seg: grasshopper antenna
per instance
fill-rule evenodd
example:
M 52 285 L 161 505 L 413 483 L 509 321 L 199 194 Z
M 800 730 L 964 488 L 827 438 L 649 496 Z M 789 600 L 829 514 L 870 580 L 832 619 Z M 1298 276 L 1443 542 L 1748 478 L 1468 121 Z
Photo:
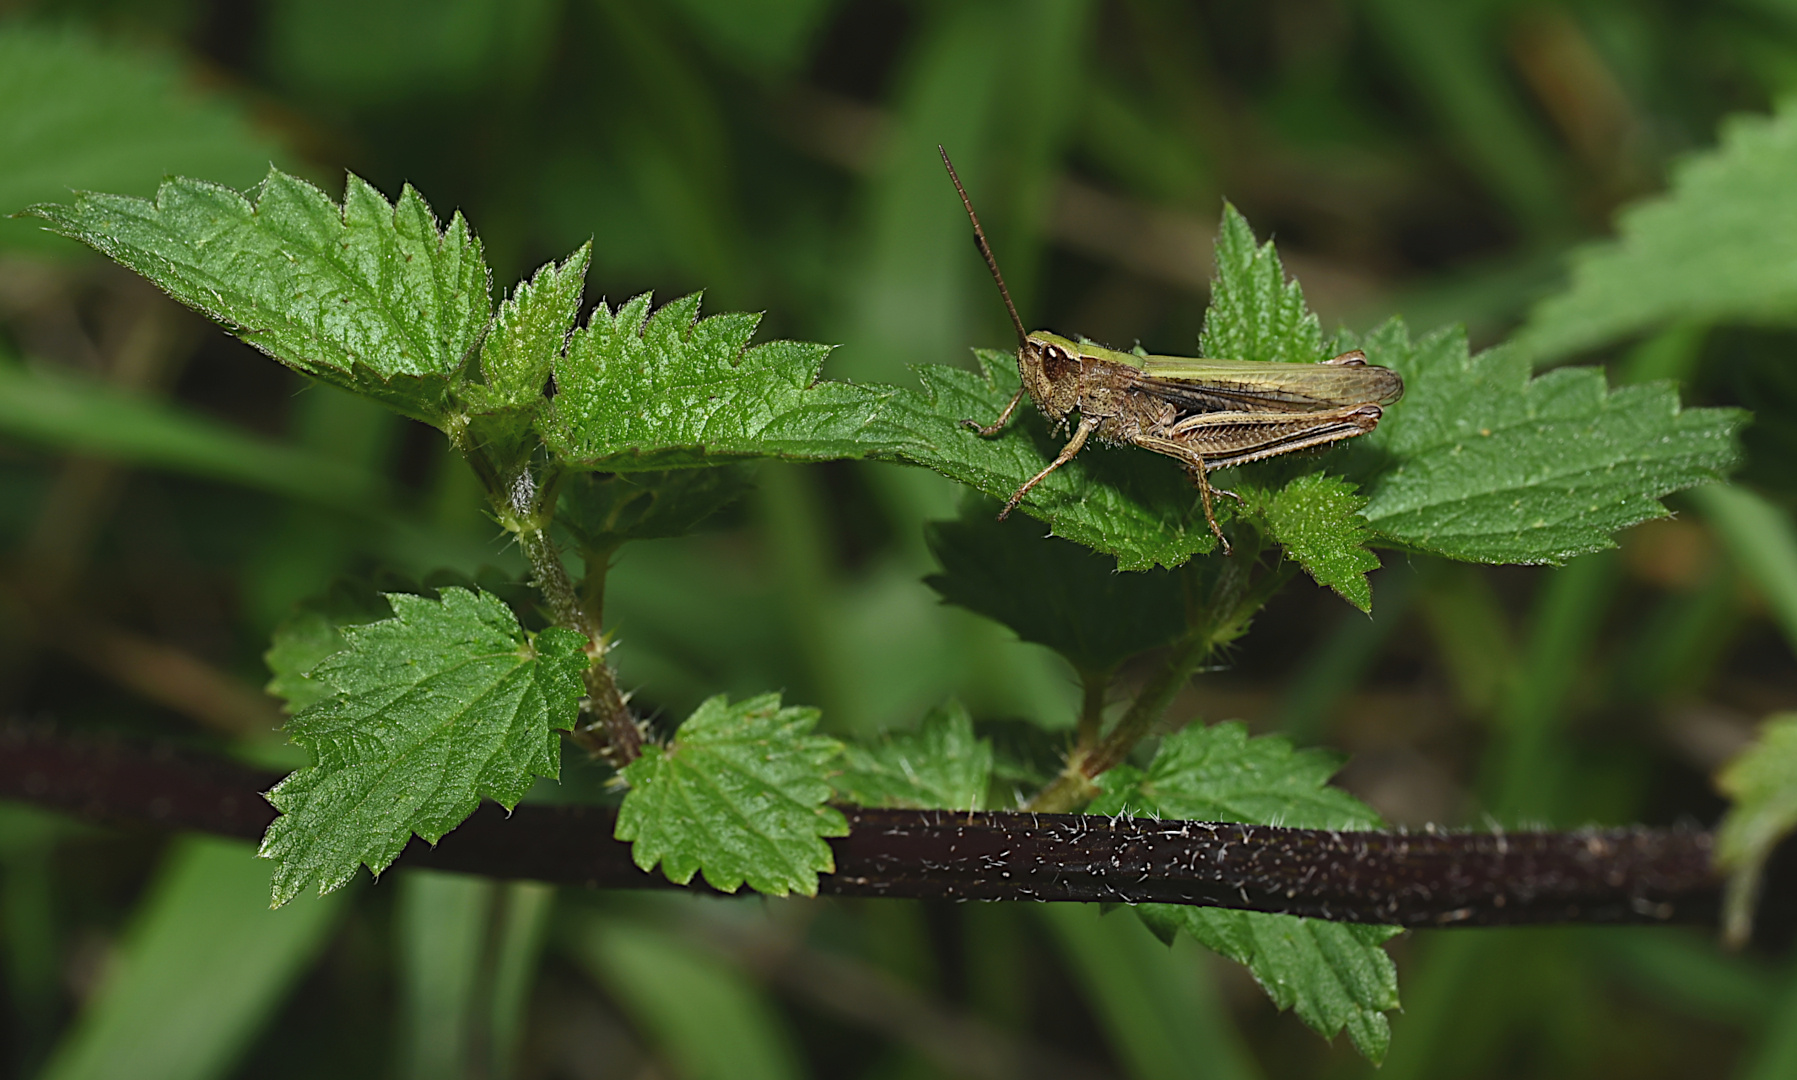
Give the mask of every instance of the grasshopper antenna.
M 1016 330 L 1020 347 L 1027 344 L 1028 334 L 1015 307 L 971 202 L 944 147 L 940 143 L 938 149 L 953 184 L 961 198 L 971 221 L 976 243 L 987 264 Z

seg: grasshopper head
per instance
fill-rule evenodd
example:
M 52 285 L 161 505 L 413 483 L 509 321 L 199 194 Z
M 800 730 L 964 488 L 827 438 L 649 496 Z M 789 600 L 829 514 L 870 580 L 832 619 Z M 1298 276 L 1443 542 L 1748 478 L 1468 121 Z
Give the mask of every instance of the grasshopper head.
M 1084 367 L 1081 348 L 1071 340 L 1049 332 L 1039 331 L 1025 336 L 1018 352 L 1019 374 L 1026 392 L 1051 422 L 1060 422 L 1078 405 Z

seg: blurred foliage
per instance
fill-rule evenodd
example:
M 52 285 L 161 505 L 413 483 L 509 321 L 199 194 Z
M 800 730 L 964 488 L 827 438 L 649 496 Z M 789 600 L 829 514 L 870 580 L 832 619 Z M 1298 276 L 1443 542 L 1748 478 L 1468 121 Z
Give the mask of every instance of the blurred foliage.
M 1169 719 L 1241 717 L 1260 730 L 1304 714 L 1302 738 L 1354 752 L 1342 784 L 1394 823 L 1715 821 L 1723 807 L 1707 780 L 1768 714 L 1797 707 L 1797 544 L 1791 541 L 1794 311 L 1774 255 L 1797 190 L 1768 174 L 1797 81 L 1797 16 L 1787 4 L 1301 0 L 1255 5 L 1160 0 L 735 2 L 16 0 L 0 13 L 0 191 L 6 212 L 80 188 L 149 195 L 167 172 L 247 186 L 275 162 L 335 191 L 347 169 L 389 193 L 409 182 L 472 219 L 501 282 L 593 241 L 587 300 L 706 290 L 710 310 L 766 310 L 760 337 L 840 342 L 824 374 L 912 387 L 906 363 L 965 364 L 965 348 L 1010 337 L 933 148 L 955 152 L 1029 323 L 1174 355 L 1195 349 L 1221 197 L 1274 236 L 1324 329 L 1465 322 L 1477 347 L 1574 304 L 1604 266 L 1633 313 L 1584 317 L 1560 355 L 1609 365 L 1613 383 L 1675 379 L 1687 403 L 1751 407 L 1742 487 L 1692 492 L 1681 515 L 1623 533 L 1621 550 L 1554 571 L 1450 566 L 1418 554 L 1371 574 L 1381 604 L 1370 621 L 1319 589 L 1294 585 L 1175 704 Z M 1350 1051 L 1310 1039 L 1188 947 L 1160 953 L 1129 918 L 1009 907 L 813 903 L 688 905 L 564 892 L 554 915 L 487 887 L 381 886 L 274 916 L 216 852 L 91 830 L 8 807 L 0 825 L 8 1076 L 77 1068 L 153 1032 L 184 1041 L 161 1076 L 628 1075 L 929 1075 L 917 1034 L 947 1017 L 1128 1076 L 1371 1075 Z M 271 627 L 336 579 L 450 568 L 494 591 L 523 576 L 464 467 L 402 421 L 276 369 L 58 240 L 0 221 L 0 325 L 7 438 L 0 456 L 0 695 L 13 713 L 246 754 L 268 739 L 275 709 L 256 693 Z M 906 729 L 953 693 L 1009 776 L 1073 722 L 1080 690 L 1057 656 L 936 597 L 923 524 L 955 517 L 957 488 L 921 471 L 848 463 L 763 470 L 722 531 L 625 547 L 605 597 L 626 679 L 652 716 L 782 687 L 837 733 Z M 1787 940 L 1766 937 L 1744 958 L 1663 930 L 1413 934 L 1395 947 L 1406 996 L 1380 1077 L 1781 1075 L 1797 1057 L 1797 968 Z M 1608 235 L 1617 208 L 1671 185 L 1672 164 L 1721 141 L 1721 153 L 1680 166 L 1671 196 L 1623 217 L 1618 241 L 1579 258 L 1568 299 L 1533 308 L 1562 284 L 1565 252 Z M 530 999 L 517 1057 L 490 1056 L 520 999 Z M 594 503 L 596 520 L 629 526 L 639 504 L 614 491 Z M 605 771 L 570 754 L 565 781 L 602 787 Z M 45 628 L 73 612 L 88 622 L 73 650 Z M 440 1037 L 443 1012 L 473 1018 L 459 1040 Z M 691 514 L 736 492 L 694 492 Z M 1772 859 L 1766 895 L 1791 888 Z

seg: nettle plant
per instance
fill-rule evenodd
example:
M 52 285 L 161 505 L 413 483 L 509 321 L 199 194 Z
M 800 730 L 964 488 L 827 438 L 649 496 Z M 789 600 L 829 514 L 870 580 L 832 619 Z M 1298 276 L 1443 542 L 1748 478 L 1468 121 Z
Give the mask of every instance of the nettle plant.
M 269 656 L 294 740 L 315 758 L 267 794 L 280 813 L 260 848 L 274 862 L 273 903 L 387 868 L 414 834 L 435 844 L 488 798 L 512 808 L 539 777 L 556 778 L 563 737 L 613 765 L 624 789 L 616 826 L 641 868 L 722 890 L 814 894 L 847 823 L 833 802 L 885 807 L 1074 811 L 1337 829 L 1381 829 L 1379 816 L 1329 781 L 1341 760 L 1229 722 L 1176 730 L 1142 753 L 1176 692 L 1301 571 L 1365 611 L 1379 548 L 1481 563 L 1555 563 L 1612 545 L 1615 531 L 1665 513 L 1660 496 L 1720 477 L 1736 462 L 1737 411 L 1682 408 L 1670 384 L 1607 387 L 1601 370 L 1569 367 L 1532 378 L 1527 356 L 1503 346 L 1472 356 L 1459 329 L 1413 339 L 1401 322 L 1327 340 L 1273 251 L 1226 207 L 1200 355 L 1310 363 L 1355 347 L 1402 375 L 1408 392 L 1373 432 L 1329 453 L 1242 466 L 1226 482 L 1243 498 L 1217 507 L 1235 553 L 1219 554 L 1193 487 L 1173 462 L 1135 449 L 1088 451 L 1035 487 L 1020 509 L 1046 525 L 993 520 L 998 503 L 1051 461 L 1061 442 L 1037 417 L 983 440 L 960 422 L 995 417 L 1019 385 L 1012 357 L 978 349 L 978 368 L 918 366 L 921 390 L 821 380 L 829 347 L 783 340 L 751 346 L 757 315 L 700 315 L 696 295 L 654 309 L 648 295 L 580 317 L 588 248 L 541 269 L 496 306 L 478 238 L 459 213 L 444 227 L 409 186 L 394 204 L 352 175 L 341 206 L 307 182 L 273 171 L 252 197 L 202 181 L 170 179 L 152 201 L 90 192 L 28 212 L 130 267 L 277 361 L 439 429 L 479 476 L 493 516 L 527 556 L 534 592 L 453 586 L 308 606 L 278 632 Z M 1063 655 L 1083 683 L 1083 707 L 1061 769 L 1018 805 L 966 711 L 949 702 L 909 731 L 857 746 L 818 734 L 819 713 L 768 694 L 737 702 L 714 696 L 661 740 L 635 715 L 611 665 L 603 604 L 607 568 L 621 544 L 692 532 L 746 489 L 745 461 L 872 459 L 928 468 L 968 486 L 965 514 L 930 528 L 939 594 Z M 1203 907 L 1140 905 L 1134 910 L 1165 938 L 1180 930 L 1249 967 L 1271 996 L 1327 1037 L 1345 1028 L 1363 1054 L 1383 1056 L 1397 978 L 1382 945 L 1397 929 Z M 1121 702 L 1112 678 L 1125 662 L 1152 652 L 1153 672 Z

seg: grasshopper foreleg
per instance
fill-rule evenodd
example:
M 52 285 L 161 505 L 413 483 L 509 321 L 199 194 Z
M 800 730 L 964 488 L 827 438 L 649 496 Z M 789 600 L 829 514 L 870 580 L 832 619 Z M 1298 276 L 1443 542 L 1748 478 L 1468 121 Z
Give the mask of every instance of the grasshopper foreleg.
M 1004 520 L 1017 506 L 1029 491 L 1051 473 L 1069 461 L 1079 453 L 1090 435 L 1098 427 L 1099 419 L 1082 415 L 1080 422 L 1073 435 L 1058 455 L 1049 465 L 1023 484 L 1010 498 L 998 516 L 998 520 Z
M 965 419 L 961 421 L 962 425 L 973 430 L 982 438 L 987 438 L 998 433 L 1007 425 L 1026 390 L 1021 386 L 998 417 L 992 424 L 983 426 L 973 419 Z

